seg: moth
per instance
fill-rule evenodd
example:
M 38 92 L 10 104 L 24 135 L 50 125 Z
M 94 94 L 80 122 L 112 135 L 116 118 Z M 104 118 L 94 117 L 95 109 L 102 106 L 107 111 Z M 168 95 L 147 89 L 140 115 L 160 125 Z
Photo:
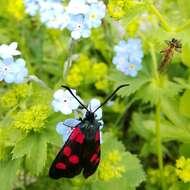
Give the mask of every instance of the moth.
M 120 89 L 130 84 L 126 84 L 118 87 L 102 104 L 93 111 L 89 110 L 73 93 L 70 88 L 66 86 L 61 86 L 68 90 L 71 94 L 80 104 L 83 108 L 87 111 L 84 119 L 80 120 L 68 119 L 67 122 L 63 122 L 65 126 L 73 128 L 73 129 L 68 139 L 63 146 L 57 155 L 50 168 L 49 173 L 49 177 L 54 179 L 58 179 L 62 177 L 71 178 L 83 172 L 83 177 L 87 178 L 93 174 L 96 170 L 99 164 L 101 151 L 100 146 L 100 129 L 99 129 L 101 125 L 100 121 L 96 119 L 96 111 L 108 102 L 116 93 Z
M 165 41 L 168 46 L 168 47 L 160 52 L 163 53 L 163 56 L 158 70 L 160 71 L 164 71 L 163 70 L 171 61 L 175 51 L 180 52 L 181 52 L 182 45 L 180 41 L 174 38 L 173 39 L 169 41 L 167 40 Z

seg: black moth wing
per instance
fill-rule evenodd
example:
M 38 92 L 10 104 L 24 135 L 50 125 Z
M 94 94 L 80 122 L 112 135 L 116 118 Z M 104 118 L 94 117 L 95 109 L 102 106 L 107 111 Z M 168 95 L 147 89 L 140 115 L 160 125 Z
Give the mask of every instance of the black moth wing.
M 85 178 L 87 178 L 95 172 L 99 164 L 100 160 L 100 132 L 99 127 L 95 127 L 94 125 L 95 129 L 95 132 L 93 132 L 94 135 L 89 138 L 88 139 L 89 134 L 87 134 L 86 135 L 85 144 L 83 152 L 82 162 L 83 166 L 83 174 Z M 90 129 L 88 129 L 87 133 L 89 133 L 89 131 Z M 93 129 L 91 127 L 92 131 Z
M 83 150 L 84 146 L 85 136 L 81 129 L 80 130 L 80 125 L 76 127 L 75 127 L 72 132 L 68 139 L 65 143 L 60 151 L 57 155 L 50 168 L 49 172 L 49 176 L 54 179 L 58 179 L 62 177 L 69 178 L 71 178 L 77 175 L 81 172 L 82 168 L 82 158 Z

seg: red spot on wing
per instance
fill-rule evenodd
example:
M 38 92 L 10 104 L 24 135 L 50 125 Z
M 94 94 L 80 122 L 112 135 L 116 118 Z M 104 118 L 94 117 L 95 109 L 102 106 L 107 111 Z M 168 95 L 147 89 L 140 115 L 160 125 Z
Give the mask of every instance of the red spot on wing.
M 65 170 L 66 169 L 66 165 L 64 163 L 60 162 L 58 163 L 57 163 L 55 167 L 57 168 L 55 169 Z
M 77 136 L 75 141 L 81 144 L 84 142 L 85 136 L 83 133 L 79 133 Z
M 63 151 L 63 154 L 67 156 L 70 156 L 71 154 L 71 148 L 68 146 L 66 146 Z
M 96 153 L 95 155 L 94 153 L 90 159 L 90 162 L 92 162 L 96 161 L 97 157 Z
M 96 133 L 96 141 L 99 141 L 100 139 L 100 132 L 98 130 Z
M 93 154 L 91 158 L 90 157 L 90 162 L 92 162 L 96 164 L 100 161 L 100 158 L 96 155 L 98 154 Z
M 78 127 L 76 127 L 71 134 L 69 138 L 69 140 L 74 140 L 78 134 L 80 130 Z
M 95 164 L 98 164 L 100 160 L 100 158 L 97 158 L 95 162 Z
M 100 146 L 97 146 L 96 149 L 96 153 L 99 153 L 100 151 Z
M 79 159 L 77 155 L 72 155 L 69 159 L 69 161 L 73 164 L 78 164 L 79 163 Z

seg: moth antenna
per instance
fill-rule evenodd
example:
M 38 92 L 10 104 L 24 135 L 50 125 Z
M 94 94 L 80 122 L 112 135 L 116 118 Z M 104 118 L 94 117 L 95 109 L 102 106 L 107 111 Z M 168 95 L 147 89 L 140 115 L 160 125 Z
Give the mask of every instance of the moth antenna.
M 89 112 L 88 108 L 75 96 L 71 89 L 67 86 L 62 85 L 63 88 L 67 89 L 70 93 L 79 103 L 79 104 Z
M 96 109 L 93 113 L 94 113 L 100 108 L 108 102 L 117 92 L 119 90 L 124 87 L 129 86 L 129 84 L 122 84 L 124 85 L 120 85 L 111 95 L 107 97 L 105 101 L 97 108 Z

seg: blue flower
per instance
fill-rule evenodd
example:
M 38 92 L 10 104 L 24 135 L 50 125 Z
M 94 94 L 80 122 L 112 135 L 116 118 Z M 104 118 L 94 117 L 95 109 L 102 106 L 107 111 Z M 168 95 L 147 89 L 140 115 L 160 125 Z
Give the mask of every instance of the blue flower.
M 40 2 L 42 1 L 36 0 L 24 0 L 24 4 L 25 4 L 26 11 L 29 15 L 33 16 L 37 14 L 40 8 Z
M 119 44 L 114 47 L 114 52 L 115 50 L 116 54 L 126 54 L 128 47 L 127 42 L 124 40 L 122 40 L 118 43 Z
M 68 26 L 68 28 L 71 32 L 71 34 L 72 38 L 76 40 L 81 38 L 82 37 L 86 38 L 90 36 L 91 32 L 90 29 L 85 21 L 84 16 L 80 14 L 79 15 L 75 15 L 71 17 L 71 21 Z
M 85 0 L 70 0 L 70 1 L 66 9 L 69 14 L 76 15 L 81 14 L 85 14 L 87 13 L 89 9 L 89 5 L 87 4 L 86 4 Z
M 73 128 L 67 126 L 62 123 L 64 122 L 60 122 L 56 125 L 56 129 L 57 133 L 63 136 L 63 141 L 66 142 L 70 135 L 73 129 Z
M 114 52 L 115 50 L 116 54 L 113 59 L 113 63 L 115 64 L 117 69 L 129 76 L 133 77 L 137 76 L 139 69 L 140 71 L 142 67 L 141 63 L 142 63 L 143 54 L 141 42 L 139 39 L 129 39 L 128 42 L 127 42 L 123 40 L 118 43 L 119 44 L 114 47 Z
M 22 58 L 18 59 L 12 64 L 13 74 L 14 72 L 14 82 L 16 83 L 20 83 L 24 82 L 25 77 L 28 75 L 28 71 L 26 67 L 25 68 L 25 63 L 24 59 L 20 59 Z
M 8 59 L 0 60 L 0 81 L 4 80 L 7 83 L 22 83 L 27 75 L 28 74 L 28 70 L 25 67 L 25 61 L 22 59 L 18 59 L 14 62 L 13 58 L 6 58 Z
M 87 23 L 90 28 L 94 27 L 96 28 L 100 26 L 102 21 L 100 20 L 104 18 L 105 14 L 105 5 L 101 2 L 97 2 L 99 3 L 92 3 L 90 6 L 90 8 L 85 16 L 86 23 Z
M 71 35 L 73 39 L 87 38 L 90 36 L 92 27 L 96 28 L 100 26 L 103 18 L 105 15 L 106 7 L 103 1 L 93 0 L 70 0 L 67 6 L 65 8 L 61 0 L 24 0 L 25 5 L 26 9 L 26 12 L 32 16 L 39 14 L 40 19 L 42 23 L 43 23 L 49 28 L 62 29 L 67 28 L 71 31 Z
M 40 16 L 41 22 L 47 25 L 47 27 L 51 28 L 64 29 L 68 24 L 70 20 L 70 18 L 68 14 L 64 11 L 64 8 L 60 1 L 52 1 L 54 2 L 49 1 L 45 1 L 40 3 L 41 8 L 40 6 Z

